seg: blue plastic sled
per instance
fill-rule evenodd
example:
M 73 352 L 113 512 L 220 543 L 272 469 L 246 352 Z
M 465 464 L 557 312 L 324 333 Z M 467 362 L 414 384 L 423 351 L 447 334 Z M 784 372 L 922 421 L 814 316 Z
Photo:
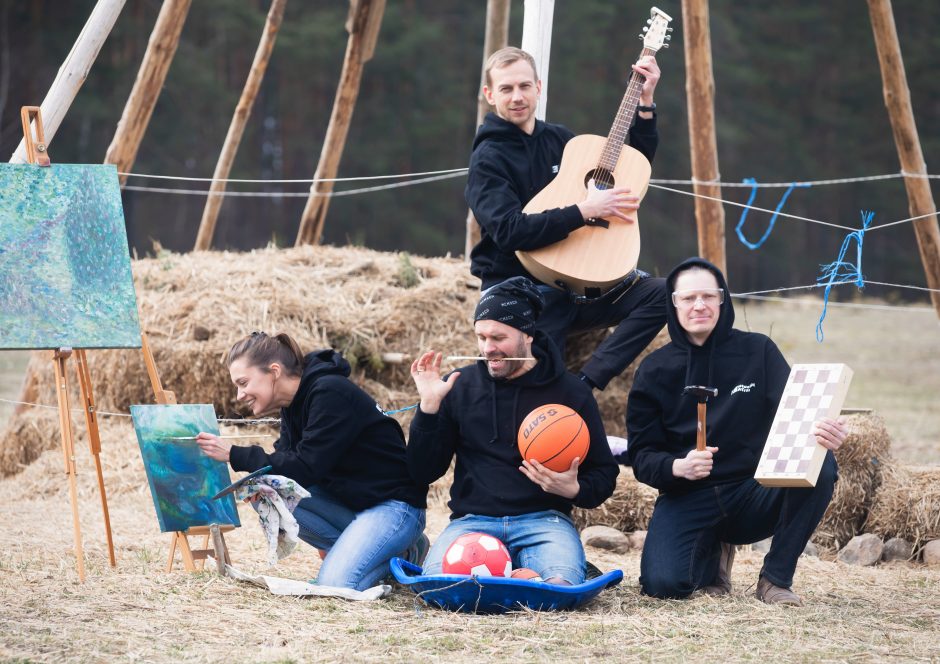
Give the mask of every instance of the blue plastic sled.
M 401 558 L 393 558 L 390 562 L 390 568 L 397 581 L 411 589 L 425 604 L 449 610 L 476 613 L 502 613 L 523 608 L 546 611 L 578 608 L 595 598 L 601 591 L 619 584 L 623 578 L 622 570 L 614 570 L 576 586 L 564 586 L 537 581 L 500 577 L 471 577 L 460 575 L 422 575 L 422 569 Z

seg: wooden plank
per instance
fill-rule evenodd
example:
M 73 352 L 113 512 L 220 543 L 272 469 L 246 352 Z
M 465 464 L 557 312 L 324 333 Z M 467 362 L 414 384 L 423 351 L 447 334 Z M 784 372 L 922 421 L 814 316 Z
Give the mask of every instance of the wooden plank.
M 524 6 L 523 29 L 521 48 L 532 56 L 536 64 L 536 71 L 541 83 L 541 90 L 539 102 L 536 109 L 536 119 L 544 121 L 546 116 L 548 93 L 549 69 L 553 23 L 554 0 L 525 0 Z

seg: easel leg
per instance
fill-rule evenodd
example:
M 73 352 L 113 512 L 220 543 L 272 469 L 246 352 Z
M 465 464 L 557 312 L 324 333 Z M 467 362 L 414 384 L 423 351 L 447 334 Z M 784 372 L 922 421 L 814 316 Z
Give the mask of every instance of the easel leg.
M 112 567 L 116 567 L 116 562 L 106 493 L 100 456 L 101 448 L 100 437 L 89 369 L 84 349 L 79 349 L 75 351 L 77 361 L 76 368 L 80 382 L 82 403 L 89 437 L 89 446 L 94 459 L 97 475 L 110 563 Z
M 79 516 L 73 433 L 71 423 L 65 363 L 71 353 L 71 349 L 59 349 L 53 354 L 59 410 L 60 426 L 66 472 L 68 476 L 70 496 L 73 518 L 73 526 L 77 569 L 80 581 L 84 583 L 85 575 L 82 541 Z

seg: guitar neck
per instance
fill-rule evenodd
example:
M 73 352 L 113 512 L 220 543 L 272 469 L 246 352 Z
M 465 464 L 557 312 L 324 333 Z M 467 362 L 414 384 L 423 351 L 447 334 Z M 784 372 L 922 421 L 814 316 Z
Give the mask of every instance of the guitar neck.
M 643 84 L 645 80 L 643 76 L 634 71 L 631 77 L 610 131 L 600 160 L 599 167 L 612 172 L 618 161 L 630 126 L 636 113 Z M 655 50 L 648 48 L 644 48 L 639 57 L 655 54 Z

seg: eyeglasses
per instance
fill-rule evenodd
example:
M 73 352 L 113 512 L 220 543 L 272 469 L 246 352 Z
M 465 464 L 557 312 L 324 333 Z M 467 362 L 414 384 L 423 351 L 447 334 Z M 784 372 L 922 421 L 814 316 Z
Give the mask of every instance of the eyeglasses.
M 672 301 L 675 307 L 680 308 L 692 308 L 700 299 L 705 306 L 713 307 L 722 304 L 724 299 L 724 290 L 720 288 L 715 289 L 688 290 L 674 291 L 672 294 Z

